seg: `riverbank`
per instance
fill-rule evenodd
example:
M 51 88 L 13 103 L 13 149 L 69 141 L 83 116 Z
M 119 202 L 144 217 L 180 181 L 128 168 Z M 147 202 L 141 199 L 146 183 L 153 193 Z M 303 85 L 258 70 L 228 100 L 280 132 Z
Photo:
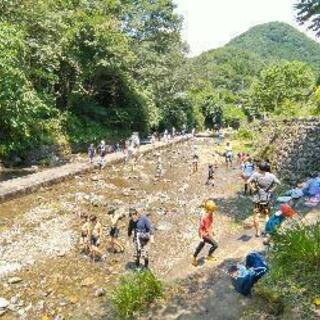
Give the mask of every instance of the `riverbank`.
M 0 183 L 0 203 L 19 196 L 28 194 L 37 191 L 39 188 L 49 186 L 63 181 L 80 174 L 93 170 L 95 166 L 87 161 L 82 162 L 69 163 L 58 167 L 49 169 L 22 177 L 5 181 Z M 146 154 L 155 150 L 159 150 L 167 147 L 171 145 L 183 142 L 189 139 L 188 137 L 178 137 L 168 142 L 157 142 L 153 144 L 141 146 L 134 154 L 134 157 L 138 157 L 141 155 Z M 126 156 L 123 152 L 108 154 L 105 159 L 105 166 L 108 166 L 125 161 Z

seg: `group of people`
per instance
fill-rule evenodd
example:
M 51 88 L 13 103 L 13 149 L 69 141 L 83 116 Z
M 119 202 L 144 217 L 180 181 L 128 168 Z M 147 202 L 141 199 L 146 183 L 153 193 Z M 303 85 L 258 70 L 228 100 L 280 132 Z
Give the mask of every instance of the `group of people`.
M 270 236 L 287 218 L 291 218 L 298 215 L 293 208 L 288 204 L 283 204 L 272 214 L 273 193 L 280 182 L 278 178 L 271 172 L 270 163 L 267 161 L 254 161 L 250 155 L 242 152 L 238 154 L 238 160 L 242 171 L 241 176 L 244 182 L 244 193 L 252 195 L 253 207 L 253 223 L 256 237 L 260 237 L 263 232 L 264 236 L 264 244 L 270 244 Z M 128 236 L 133 238 L 134 256 L 136 264 L 139 268 L 143 259 L 143 266 L 147 268 L 149 265 L 148 246 L 153 240 L 154 230 L 148 217 L 145 215 L 142 206 L 129 209 Z M 191 265 L 198 266 L 198 256 L 207 243 L 210 247 L 206 260 L 214 260 L 213 255 L 218 246 L 218 244 L 214 238 L 213 226 L 215 213 L 217 210 L 217 205 L 213 199 L 208 199 L 201 204 L 202 212 L 198 231 L 200 239 L 200 241 L 194 252 Z M 95 215 L 89 217 L 85 215 L 83 217 L 84 221 L 81 232 L 83 250 L 91 255 L 93 259 L 104 254 L 103 250 L 101 250 L 101 240 L 104 234 L 102 226 Z M 118 239 L 120 231 L 118 225 L 120 218 L 114 215 L 111 221 L 112 223 L 109 234 L 109 244 L 111 252 L 124 252 L 124 246 L 120 243 Z M 232 166 L 233 156 L 233 151 L 230 142 L 227 142 L 224 155 L 227 167 Z M 208 164 L 208 172 L 207 185 L 214 185 L 214 175 L 216 164 Z M 156 177 L 161 177 L 163 172 L 161 155 L 158 152 L 157 157 Z M 192 170 L 194 173 L 198 171 L 199 156 L 194 149 L 192 159 Z M 98 147 L 99 153 L 103 155 L 104 145 L 103 140 Z M 261 220 L 266 221 L 262 230 Z
M 116 253 L 123 253 L 125 249 L 124 245 L 118 240 L 120 233 L 119 222 L 122 217 L 115 212 L 112 213 L 111 225 L 108 232 L 105 233 L 102 225 L 95 214 L 90 216 L 86 214 L 82 215 L 81 237 L 80 244 L 82 252 L 90 256 L 93 261 L 99 260 L 104 257 L 107 252 Z M 153 242 L 153 227 L 148 217 L 143 214 L 143 207 L 138 206 L 129 209 L 128 234 L 128 239 L 133 238 L 134 252 L 134 256 L 136 265 L 139 269 L 142 259 L 144 268 L 148 268 L 149 264 L 148 249 L 148 244 Z M 105 250 L 102 249 L 103 240 L 105 236 L 109 238 Z

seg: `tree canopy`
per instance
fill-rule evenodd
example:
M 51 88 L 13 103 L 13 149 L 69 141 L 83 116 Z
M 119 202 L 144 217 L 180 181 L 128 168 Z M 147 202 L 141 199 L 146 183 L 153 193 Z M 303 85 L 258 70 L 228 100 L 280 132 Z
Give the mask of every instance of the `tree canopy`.
M 308 24 L 308 28 L 316 33 L 317 36 L 320 36 L 320 2 L 317 0 L 301 0 L 296 3 L 295 7 L 297 11 L 297 15 L 298 21 L 302 24 Z

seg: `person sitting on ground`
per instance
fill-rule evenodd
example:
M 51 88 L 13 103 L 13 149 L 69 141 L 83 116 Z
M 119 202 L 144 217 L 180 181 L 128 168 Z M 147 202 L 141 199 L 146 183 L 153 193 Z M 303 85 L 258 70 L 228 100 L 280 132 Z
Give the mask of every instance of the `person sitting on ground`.
M 208 167 L 208 176 L 207 180 L 206 185 L 210 186 L 214 186 L 215 182 L 214 177 L 214 166 L 211 164 L 209 164 Z
M 227 142 L 226 144 L 225 153 L 224 153 L 226 165 L 227 168 L 232 167 L 233 155 L 232 147 L 230 143 L 231 142 Z
M 130 218 L 128 228 L 128 236 L 130 239 L 133 235 L 134 249 L 134 256 L 137 269 L 140 268 L 140 263 L 141 259 L 144 259 L 144 267 L 147 268 L 149 267 L 149 257 L 148 246 L 149 242 L 153 243 L 154 239 L 154 233 L 152 225 L 148 217 L 142 214 L 142 207 L 136 207 L 129 210 L 129 216 Z
M 90 145 L 88 149 L 88 153 L 89 161 L 92 165 L 93 161 L 93 160 L 95 156 L 96 152 L 93 144 L 90 144 Z
M 205 212 L 201 218 L 200 222 L 199 231 L 200 242 L 197 247 L 193 255 L 192 266 L 198 266 L 197 257 L 201 251 L 204 247 L 206 243 L 211 246 L 207 257 L 207 261 L 214 260 L 212 256 L 214 252 L 218 247 L 217 242 L 213 238 L 214 233 L 213 230 L 213 226 L 214 214 L 217 209 L 215 202 L 210 199 L 204 202 L 204 208 Z
M 115 253 L 119 252 L 122 253 L 124 252 L 124 247 L 118 240 L 120 234 L 120 230 L 118 224 L 120 220 L 121 216 L 115 212 L 112 217 L 111 220 L 111 227 L 109 235 L 110 237 L 110 248 L 111 252 Z M 117 251 L 116 247 L 117 249 L 118 247 L 119 251 Z
M 276 211 L 270 218 L 267 222 L 265 226 L 265 232 L 266 238 L 263 242 L 263 244 L 268 245 L 270 244 L 270 241 L 272 236 L 281 225 L 287 218 L 299 217 L 295 210 L 288 204 L 281 204 L 279 210 Z
M 90 250 L 90 241 L 89 237 L 90 231 L 90 223 L 87 214 L 82 214 L 81 216 L 82 222 L 81 231 L 81 235 L 80 242 L 81 252 L 88 254 Z
M 268 173 L 269 167 L 267 163 L 262 162 L 259 166 L 259 172 L 253 173 L 251 177 L 246 181 L 252 189 L 254 193 L 253 203 L 254 203 L 253 215 L 254 229 L 255 227 L 256 237 L 260 237 L 260 224 L 259 220 L 261 215 L 267 220 L 269 216 L 270 210 L 271 201 L 273 193 L 276 187 L 281 184 L 277 177 L 269 172 Z
M 192 167 L 193 173 L 196 173 L 198 171 L 198 167 L 199 157 L 195 152 L 192 159 Z
M 90 249 L 92 260 L 95 261 L 97 257 L 98 258 L 103 256 L 102 252 L 99 248 L 100 245 L 102 240 L 103 231 L 101 223 L 98 221 L 97 216 L 91 214 L 90 218 L 90 222 L 91 224 L 89 236 L 90 242 Z
M 253 162 L 251 158 L 250 157 L 246 159 L 242 166 L 242 172 L 241 176 L 244 181 L 244 194 L 246 195 L 249 189 L 249 193 L 251 196 L 252 192 L 251 188 L 249 188 L 247 180 L 252 176 L 255 167 Z

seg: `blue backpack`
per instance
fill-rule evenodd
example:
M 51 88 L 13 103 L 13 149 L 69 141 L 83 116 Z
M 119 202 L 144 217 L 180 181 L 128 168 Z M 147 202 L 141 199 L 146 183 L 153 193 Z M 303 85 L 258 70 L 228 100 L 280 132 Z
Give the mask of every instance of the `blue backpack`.
M 252 252 L 246 256 L 246 265 L 239 266 L 239 276 L 233 280 L 233 284 L 236 290 L 243 295 L 247 296 L 251 294 L 251 290 L 255 283 L 268 271 L 268 267 L 266 262 L 263 256 L 255 252 Z

